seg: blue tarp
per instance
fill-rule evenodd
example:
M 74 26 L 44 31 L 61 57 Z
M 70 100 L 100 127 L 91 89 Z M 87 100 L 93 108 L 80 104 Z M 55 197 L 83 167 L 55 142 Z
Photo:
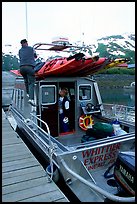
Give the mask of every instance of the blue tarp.
M 135 68 L 135 64 L 128 64 L 128 68 Z

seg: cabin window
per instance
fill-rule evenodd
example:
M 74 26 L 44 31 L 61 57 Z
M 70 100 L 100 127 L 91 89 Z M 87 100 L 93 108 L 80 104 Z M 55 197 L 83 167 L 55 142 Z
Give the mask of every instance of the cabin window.
M 40 100 L 42 105 L 44 105 L 55 104 L 56 102 L 56 86 L 54 85 L 42 85 L 40 88 Z
M 91 85 L 80 85 L 79 88 L 79 93 L 78 91 L 79 95 L 79 100 L 91 100 Z

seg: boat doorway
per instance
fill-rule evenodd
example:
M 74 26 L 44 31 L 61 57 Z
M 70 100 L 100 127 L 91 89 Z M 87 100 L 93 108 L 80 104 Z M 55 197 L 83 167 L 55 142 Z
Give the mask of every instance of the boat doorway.
M 64 135 L 69 134 L 75 131 L 75 107 L 76 103 L 75 105 L 76 97 L 75 99 L 76 93 L 75 82 L 60 82 L 59 85 L 59 91 L 63 88 L 65 88 L 67 90 L 66 97 L 68 98 L 69 104 L 67 112 L 68 110 L 68 131 L 62 131 L 62 127 L 61 129 L 62 124 L 60 116 L 60 111 L 59 114 L 59 135 Z M 60 96 L 58 91 L 58 103 L 60 100 Z
M 76 93 L 76 89 L 75 82 L 41 82 L 40 87 L 39 94 L 40 106 L 40 110 L 39 112 L 41 116 L 41 119 L 47 123 L 49 127 L 51 135 L 54 137 L 62 136 L 63 135 L 70 134 L 75 131 L 75 109 L 76 103 L 75 105 L 76 98 L 75 100 Z M 59 109 L 59 100 L 60 96 L 59 93 L 60 89 L 64 88 L 64 87 L 68 90 L 67 97 L 69 101 L 69 108 L 68 113 L 69 111 L 68 123 L 69 127 L 68 131 L 64 131 L 64 133 L 61 129 L 61 125 Z M 46 127 L 42 124 L 40 125 L 44 131 Z

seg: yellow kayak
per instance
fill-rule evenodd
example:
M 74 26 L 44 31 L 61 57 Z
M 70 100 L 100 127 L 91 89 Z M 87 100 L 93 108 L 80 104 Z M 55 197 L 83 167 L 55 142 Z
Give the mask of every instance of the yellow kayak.
M 109 64 L 106 65 L 104 69 L 106 69 L 118 66 L 118 65 L 128 62 L 129 60 L 125 58 L 116 58 L 118 59 L 111 60 Z

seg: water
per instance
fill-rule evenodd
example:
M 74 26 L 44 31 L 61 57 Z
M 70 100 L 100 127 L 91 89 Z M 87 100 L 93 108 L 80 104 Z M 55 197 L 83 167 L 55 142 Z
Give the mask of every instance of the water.
M 106 88 L 108 89 L 101 87 L 99 89 L 100 91 L 103 103 L 108 103 L 113 104 L 111 103 L 118 104 L 128 106 L 134 107 L 135 105 L 135 89 L 131 90 L 130 89 L 116 88 Z

